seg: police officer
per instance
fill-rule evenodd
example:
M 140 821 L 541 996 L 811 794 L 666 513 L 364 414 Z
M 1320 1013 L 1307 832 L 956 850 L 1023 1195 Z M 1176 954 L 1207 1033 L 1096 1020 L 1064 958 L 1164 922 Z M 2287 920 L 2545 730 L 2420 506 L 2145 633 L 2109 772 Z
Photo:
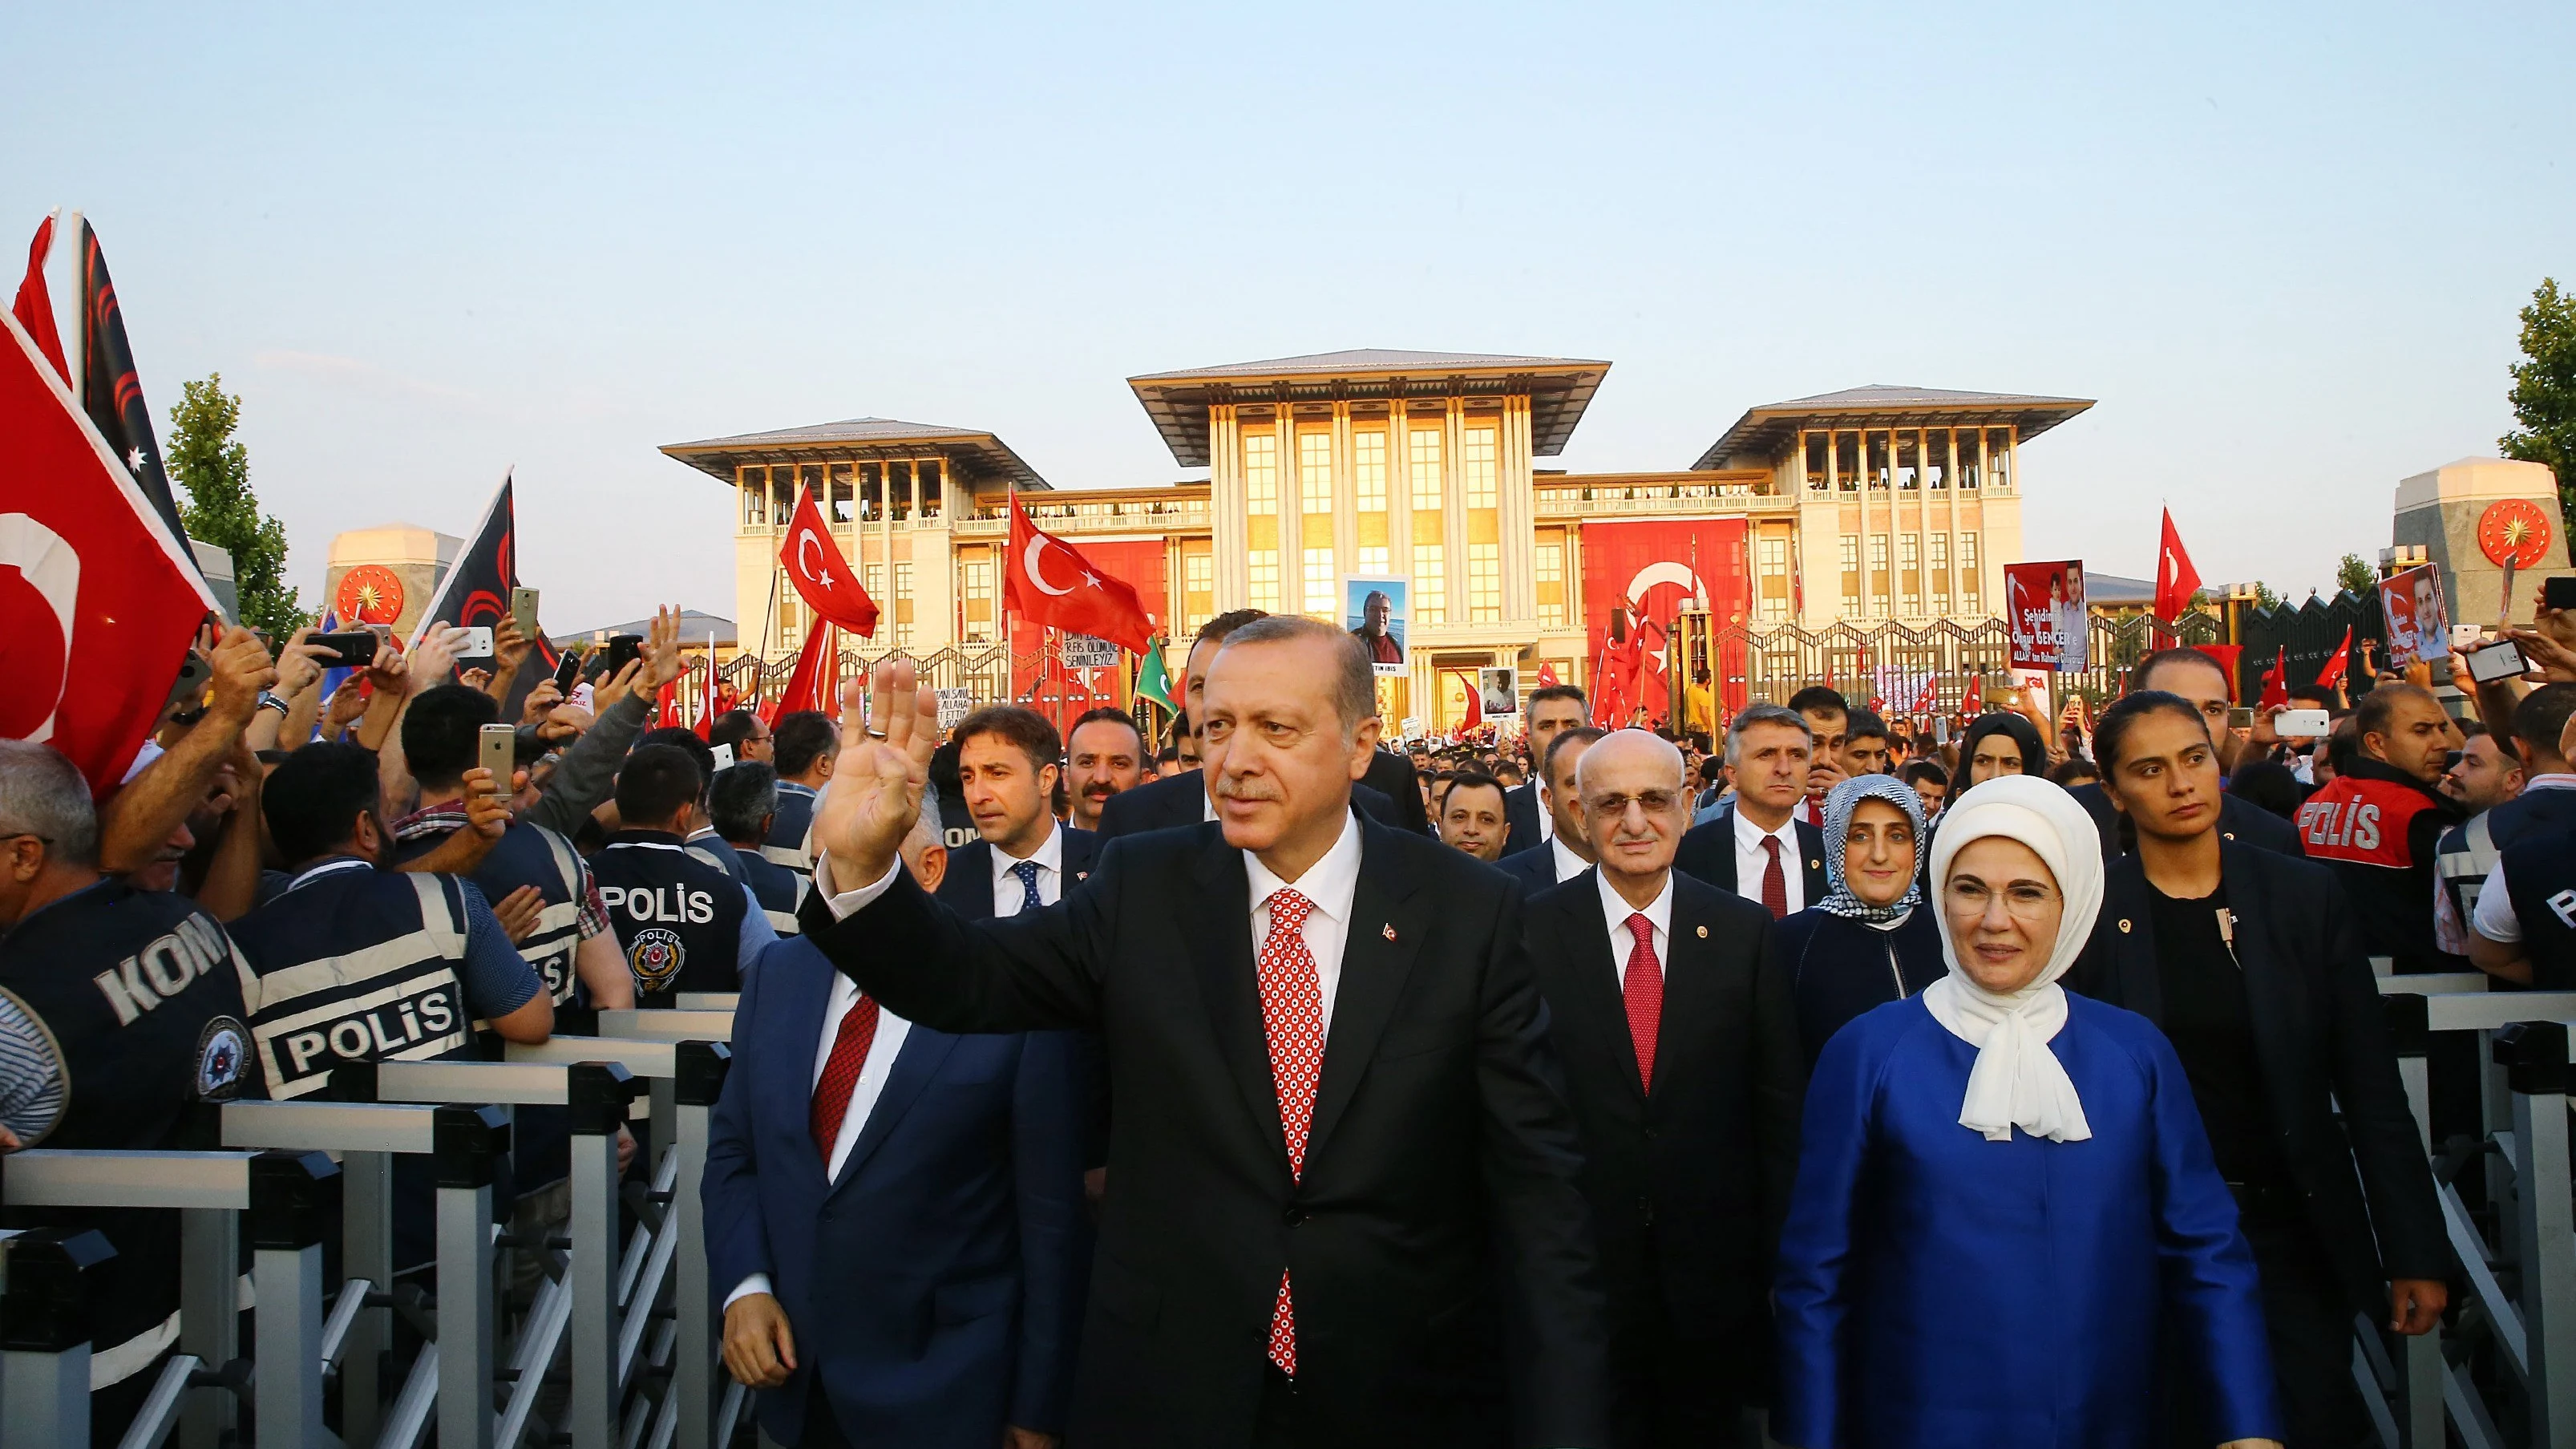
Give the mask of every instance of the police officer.
M 739 763 L 717 775 L 710 788 L 708 813 L 720 837 L 737 852 L 763 916 L 781 937 L 800 933 L 796 914 L 811 886 L 811 876 L 765 858 L 761 843 L 768 837 L 781 796 L 775 770 L 768 763 Z
M 589 870 L 565 837 L 543 826 L 524 820 L 511 822 L 468 877 L 489 902 L 501 902 L 522 890 L 535 890 L 541 903 L 534 928 L 517 943 L 521 955 L 539 975 L 558 1010 L 575 1004 L 578 990 L 586 990 L 590 1007 L 615 1009 L 633 1005 L 632 987 Z M 464 775 L 477 764 L 481 728 L 498 722 L 498 704 L 489 694 L 458 684 L 435 686 L 412 698 L 404 712 L 400 735 L 406 763 L 420 790 L 416 810 L 394 823 L 396 859 L 409 862 L 427 854 L 467 825 Z
M 630 754 L 617 781 L 616 804 L 623 828 L 590 862 L 638 992 L 647 1005 L 665 1005 L 676 991 L 731 992 L 740 990 L 739 968 L 776 939 L 776 933 L 755 906 L 747 888 L 685 844 L 685 833 L 703 805 L 707 781 L 695 757 L 675 744 L 646 743 Z
M 2518 759 L 2522 780 L 2520 792 L 2445 833 L 2437 846 L 2437 872 L 2443 894 L 2437 901 L 2437 927 L 2448 948 L 2476 955 L 2470 927 L 2486 879 L 2494 871 L 2504 849 L 2523 839 L 2576 829 L 2576 777 L 2561 749 L 2561 738 L 2576 707 L 2576 684 L 2552 683 L 2535 688 L 2512 707 L 2510 739 L 2497 741 Z
M 2406 683 L 2385 683 L 2364 695 L 2353 717 L 2358 750 L 2351 763 L 2301 805 L 2296 824 L 2307 855 L 2331 863 L 2344 884 L 2368 954 L 2391 957 L 2397 974 L 2467 970 L 2466 959 L 2440 949 L 2434 936 L 2435 854 L 2439 835 L 2462 817 L 2437 787 L 2457 738 L 2450 720 L 2428 688 Z
M 779 806 L 760 853 L 767 859 L 800 873 L 809 873 L 814 865 L 805 845 L 819 791 L 828 782 L 837 750 L 837 728 L 828 713 L 808 710 L 789 713 L 778 719 L 773 730 L 773 763 L 778 773 Z
M 130 877 L 103 877 L 97 866 L 99 830 L 88 787 L 76 766 L 44 744 L 0 739 L 0 1146 L 134 1150 L 189 1146 L 177 1135 L 188 1106 L 265 1093 L 251 1060 L 241 957 L 214 916 L 183 895 L 139 888 Z M 151 1366 L 176 1339 L 180 1228 L 174 1212 L 143 1210 L 18 1211 L 5 1217 L 12 1228 L 71 1223 L 103 1230 L 116 1250 L 94 1297 L 93 1422 L 112 1442 L 151 1387 Z

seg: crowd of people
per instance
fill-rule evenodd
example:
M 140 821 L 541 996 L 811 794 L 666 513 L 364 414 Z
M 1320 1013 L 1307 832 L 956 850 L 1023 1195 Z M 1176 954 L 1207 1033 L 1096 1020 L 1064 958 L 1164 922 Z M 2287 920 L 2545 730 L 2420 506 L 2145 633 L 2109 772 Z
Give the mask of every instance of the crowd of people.
M 2483 970 L 2502 986 L 2576 987 L 2576 621 L 2546 609 L 2512 634 L 2534 677 L 2478 683 L 2455 657 L 2456 719 L 2424 670 L 2292 697 L 2331 722 L 2311 739 L 2235 713 L 2227 669 L 2190 648 L 2149 654 L 2098 715 L 1993 709 L 1928 732 L 1817 686 L 1719 718 L 1703 677 L 1678 728 L 1598 725 L 1582 688 L 1549 683 L 1521 702 L 1520 732 L 1457 742 L 1383 740 L 1368 656 L 1335 627 L 1238 610 L 1198 631 L 1168 745 L 1113 708 L 1058 725 L 1020 704 L 985 704 L 945 731 L 907 663 L 883 664 L 844 717 L 742 710 L 657 729 L 656 700 L 682 670 L 677 611 L 663 611 L 632 658 L 596 657 L 525 688 L 534 643 L 501 621 L 491 667 L 459 671 L 453 630 L 327 684 L 323 650 L 231 627 L 203 641 L 204 693 L 175 701 L 121 783 L 101 793 L 47 745 L 0 740 L 0 1148 L 189 1146 L 204 1102 L 326 1093 L 343 1063 L 461 1058 L 590 1028 L 595 1011 L 738 991 L 734 1054 L 700 1191 L 725 1359 L 780 1444 L 1419 1445 L 2361 1444 L 2372 1431 L 2349 1368 L 2356 1317 L 2396 1335 L 2434 1328 L 2453 1272 L 2429 1169 L 2380 1016 L 2376 974 Z M 95 1420 L 110 1443 L 176 1339 L 178 1229 L 170 1214 L 85 1214 L 119 1249 L 95 1313 Z M 561 1234 L 570 1211 L 565 1114 L 520 1112 L 503 1209 L 523 1241 Z M 2435 1056 L 2433 1134 L 2477 1133 L 2477 1064 Z M 431 1266 L 426 1172 L 396 1179 L 397 1268 Z

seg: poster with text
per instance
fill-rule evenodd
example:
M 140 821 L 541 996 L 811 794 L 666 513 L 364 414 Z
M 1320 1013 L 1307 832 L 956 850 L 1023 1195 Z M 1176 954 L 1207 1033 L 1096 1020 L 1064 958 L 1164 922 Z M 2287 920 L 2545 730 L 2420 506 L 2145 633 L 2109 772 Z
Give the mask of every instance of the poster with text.
M 2011 667 L 2076 673 L 2087 668 L 2088 635 L 2081 560 L 2011 564 L 2005 566 Z
M 2380 583 L 2387 638 L 2386 668 L 2401 672 L 2420 659 L 2430 661 L 2446 658 L 2449 652 L 2449 623 L 2438 568 L 2427 564 L 2392 575 Z
M 1409 579 L 1353 575 L 1343 579 L 1345 625 L 1369 657 L 1374 674 L 1400 676 L 1408 673 L 1405 638 L 1409 625 Z

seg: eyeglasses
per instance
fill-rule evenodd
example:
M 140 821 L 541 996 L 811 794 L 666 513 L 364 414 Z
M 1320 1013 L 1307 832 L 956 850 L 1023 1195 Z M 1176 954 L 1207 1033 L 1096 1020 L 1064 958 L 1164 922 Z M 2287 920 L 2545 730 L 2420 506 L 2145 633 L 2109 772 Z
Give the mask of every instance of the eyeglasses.
M 1624 818 L 1632 806 L 1641 807 L 1650 817 L 1673 810 L 1678 797 L 1675 793 L 1663 791 L 1650 791 L 1632 795 L 1607 795 L 1591 797 L 1583 802 L 1589 813 L 1604 819 Z
M 2015 882 L 2004 889 L 2002 896 L 2006 911 L 2015 919 L 2026 922 L 2042 919 L 2059 900 L 2059 893 L 2052 888 L 2033 882 Z M 1945 890 L 1946 898 L 1955 910 L 1968 916 L 1981 916 L 1988 910 L 1994 894 L 1983 881 L 1963 877 L 1950 881 Z

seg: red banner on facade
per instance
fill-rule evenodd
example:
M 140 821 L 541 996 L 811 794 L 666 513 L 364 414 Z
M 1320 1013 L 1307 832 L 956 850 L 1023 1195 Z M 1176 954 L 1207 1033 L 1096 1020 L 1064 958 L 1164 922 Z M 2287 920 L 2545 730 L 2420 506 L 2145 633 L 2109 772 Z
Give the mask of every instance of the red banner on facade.
M 1596 722 L 1625 724 L 1642 707 L 1649 723 L 1669 718 L 1681 687 L 1666 678 L 1665 643 L 1677 612 L 1705 598 L 1714 630 L 1750 619 L 1752 592 L 1747 557 L 1748 523 L 1742 519 L 1588 522 L 1582 528 L 1583 619 L 1587 630 L 1590 690 Z M 1720 696 L 1731 711 L 1744 703 L 1742 645 L 1726 645 L 1714 671 Z

